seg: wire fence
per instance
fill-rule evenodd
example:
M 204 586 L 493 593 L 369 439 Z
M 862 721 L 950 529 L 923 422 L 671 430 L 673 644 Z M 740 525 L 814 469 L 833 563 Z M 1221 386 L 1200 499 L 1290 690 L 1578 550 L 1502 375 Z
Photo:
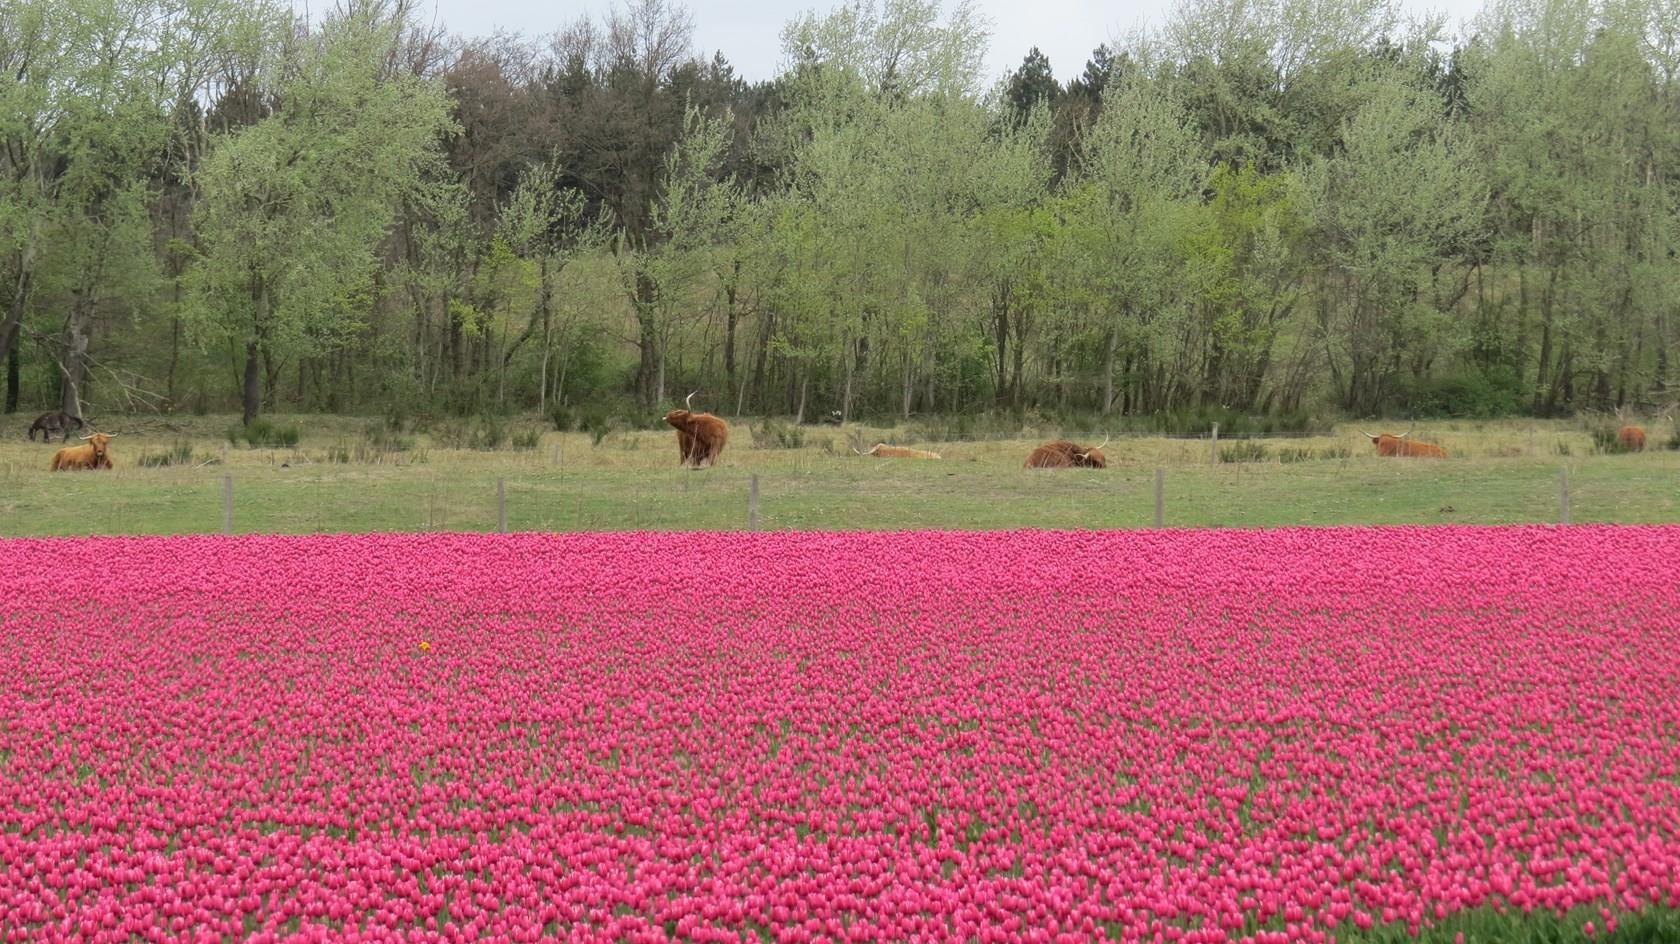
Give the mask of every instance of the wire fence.
M 1569 467 L 1531 468 L 1523 476 L 1493 479 L 1459 476 L 1410 482 L 1410 490 L 1400 495 L 1391 477 L 1355 464 L 1282 484 L 1260 470 L 1228 466 L 1219 473 L 1179 468 L 1130 469 L 1107 475 L 1090 469 L 1028 472 L 1008 483 L 986 485 L 973 478 L 879 475 L 863 482 L 839 483 L 797 474 L 695 473 L 658 482 L 571 476 L 415 476 L 366 484 L 317 476 L 278 479 L 274 475 L 226 473 L 160 494 L 94 493 L 78 504 L 82 512 L 69 526 L 16 514 L 6 516 L 0 534 L 289 533 L 378 531 L 445 532 L 703 530 L 768 530 L 1245 527 L 1364 524 L 1549 523 L 1680 520 L 1680 510 L 1671 503 L 1632 512 L 1604 477 L 1573 477 Z M 1022 483 L 1029 476 L 1053 481 Z

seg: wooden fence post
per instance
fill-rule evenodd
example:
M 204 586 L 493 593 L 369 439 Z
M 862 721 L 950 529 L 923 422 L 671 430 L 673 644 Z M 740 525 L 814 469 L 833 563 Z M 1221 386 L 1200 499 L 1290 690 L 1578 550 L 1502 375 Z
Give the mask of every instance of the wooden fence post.
M 1571 523 L 1571 513 L 1568 474 L 1567 466 L 1562 466 L 1560 470 L 1561 523 L 1567 525 Z
M 505 492 L 505 481 L 502 477 L 497 479 L 497 507 L 498 533 L 507 533 L 507 522 Z
M 1156 468 L 1155 473 L 1154 500 L 1154 528 L 1159 529 L 1164 528 L 1164 469 Z
M 1220 460 L 1219 454 L 1218 441 L 1219 423 L 1212 423 L 1211 446 L 1211 460 L 1213 464 L 1218 464 Z
M 224 474 L 223 479 L 223 533 L 231 535 L 232 531 L 233 501 L 232 494 L 232 479 L 231 474 Z
M 748 529 L 754 531 L 758 530 L 759 506 L 759 479 L 757 474 L 752 474 L 750 481 L 748 519 Z

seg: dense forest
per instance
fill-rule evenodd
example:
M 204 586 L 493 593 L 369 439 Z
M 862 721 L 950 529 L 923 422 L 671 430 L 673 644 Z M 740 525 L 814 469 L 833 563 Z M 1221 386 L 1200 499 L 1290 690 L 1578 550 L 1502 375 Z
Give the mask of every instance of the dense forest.
M 551 36 L 456 37 L 417 14 L 409 0 L 350 0 L 311 23 L 271 0 L 9 0 L 0 19 L 0 348 L 5 411 L 263 411 L 653 414 L 698 389 L 697 405 L 728 414 L 888 416 L 917 413 L 1482 415 L 1668 406 L 1680 377 L 1680 3 L 1675 0 L 1496 0 L 1459 36 L 1381 0 L 1183 0 L 1161 28 L 1106 44 L 1064 85 L 1036 48 L 1001 79 L 983 73 L 988 28 L 971 7 L 926 0 L 865 0 L 794 18 L 783 27 L 784 68 L 771 82 L 743 82 L 724 55 L 695 52 L 692 15 L 665 0 L 634 0 L 604 20 L 559 24 Z

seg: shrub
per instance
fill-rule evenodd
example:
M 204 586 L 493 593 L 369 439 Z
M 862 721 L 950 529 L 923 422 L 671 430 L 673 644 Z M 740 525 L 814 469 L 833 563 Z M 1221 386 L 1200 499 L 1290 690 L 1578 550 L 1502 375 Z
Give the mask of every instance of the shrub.
M 769 449 L 796 449 L 804 446 L 805 434 L 801 427 L 768 417 L 759 427 L 750 427 L 753 437 L 755 447 Z
M 1312 449 L 1303 447 L 1283 447 L 1278 450 L 1278 460 L 1282 463 L 1291 463 L 1309 461 L 1316 457 Z
M 562 404 L 556 404 L 549 409 L 548 417 L 556 432 L 567 432 L 576 428 L 577 420 L 576 412 L 569 406 Z
M 231 426 L 227 432 L 229 442 L 237 446 L 242 441 L 252 447 L 266 447 L 275 448 L 296 446 L 302 435 L 299 426 L 276 423 L 265 417 L 257 417 L 248 424 Z
M 167 450 L 157 453 L 148 452 L 142 453 L 136 461 L 140 467 L 153 468 L 187 465 L 193 464 L 194 455 L 191 443 L 184 441 L 177 441 Z
M 1407 415 L 1424 418 L 1462 417 L 1473 418 L 1494 418 L 1521 413 L 1528 404 L 1529 391 L 1516 371 L 1506 367 L 1497 367 L 1484 371 L 1419 381 L 1402 390 L 1401 397 Z
M 1327 447 L 1319 452 L 1319 457 L 1326 460 L 1345 460 L 1351 458 L 1352 452 L 1347 446 L 1337 446 L 1335 447 Z
M 1265 444 L 1254 441 L 1240 441 L 1228 446 L 1221 446 L 1219 450 L 1220 459 L 1222 463 L 1247 463 L 1267 461 L 1270 457 L 1270 450 Z
M 499 417 L 487 415 L 474 419 L 445 419 L 434 424 L 431 435 L 436 443 L 446 448 L 492 451 L 500 448 L 509 441 L 509 433 L 506 421 Z
M 416 444 L 414 437 L 402 435 L 377 423 L 369 425 L 365 437 L 366 443 L 372 448 L 381 452 L 406 452 L 415 448 Z
M 537 429 L 529 429 L 515 432 L 511 435 L 511 444 L 513 449 L 519 451 L 530 451 L 538 448 L 542 433 Z
M 1595 426 L 1590 431 L 1594 453 L 1610 455 L 1627 453 L 1631 450 L 1619 440 L 1619 428 L 1611 426 Z
M 392 432 L 379 422 L 369 424 L 362 439 L 352 443 L 342 441 L 328 448 L 325 460 L 330 463 L 340 463 L 377 464 L 395 460 L 397 455 L 416 450 L 416 441 L 413 437 L 403 436 Z M 423 461 L 423 457 L 416 456 L 415 461 Z

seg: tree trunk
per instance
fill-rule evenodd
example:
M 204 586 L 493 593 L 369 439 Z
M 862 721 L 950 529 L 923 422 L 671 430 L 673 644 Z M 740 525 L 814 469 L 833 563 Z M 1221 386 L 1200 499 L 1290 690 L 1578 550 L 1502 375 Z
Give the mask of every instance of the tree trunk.
M 7 376 L 4 405 L 4 414 L 14 414 L 17 410 L 19 402 L 20 384 L 20 366 L 19 347 L 14 343 L 6 345 Z M 11 333 L 15 335 L 15 328 Z
M 798 405 L 795 417 L 795 425 L 802 424 L 804 420 L 809 384 L 809 373 L 807 371 L 801 381 Z
M 1107 335 L 1104 368 L 1104 394 L 1101 412 L 1105 416 L 1110 413 L 1114 402 L 1114 371 L 1118 340 L 1118 332 L 1111 327 Z
M 1010 334 L 1009 304 L 1011 296 L 1010 288 L 1007 282 L 1002 282 L 994 287 L 993 294 L 994 336 L 995 340 L 994 362 L 995 400 L 1000 406 L 1009 402 L 1007 379 L 1008 345 Z
M 176 277 L 174 291 L 175 298 L 174 313 L 171 319 L 171 346 L 166 378 L 166 395 L 172 409 L 176 401 L 176 376 L 180 351 L 181 322 L 179 314 L 181 307 L 181 292 L 180 279 Z
M 262 336 L 268 322 L 269 312 L 269 295 L 266 284 L 259 278 L 253 284 L 254 321 L 252 334 L 246 344 L 243 379 L 241 388 L 242 406 L 242 423 L 248 426 L 261 412 L 261 388 L 260 357 L 263 352 Z
M 253 337 L 246 344 L 242 389 L 242 423 L 248 426 L 259 414 L 261 405 L 260 396 L 260 343 Z
M 26 250 L 18 259 L 19 269 L 11 300 L 4 320 L 0 322 L 0 353 L 10 358 L 18 343 L 22 318 L 31 292 L 33 280 L 33 252 Z
M 643 271 L 638 263 L 634 277 L 633 308 L 638 323 L 640 358 L 637 375 L 637 393 L 644 408 L 651 409 L 662 400 L 663 364 L 660 356 L 654 307 L 657 303 L 657 288 L 651 278 Z
M 62 364 L 63 378 L 60 409 L 73 416 L 82 416 L 82 395 L 87 373 L 88 326 L 91 320 L 93 300 L 89 293 L 77 292 L 72 303 L 70 317 L 65 329 L 65 352 Z
M 842 399 L 841 420 L 843 424 L 850 420 L 854 385 L 855 363 L 855 357 L 845 357 L 845 370 L 843 394 Z M 853 346 L 855 351 L 855 341 Z
M 733 263 L 732 278 L 726 281 L 724 287 L 726 302 L 726 321 L 723 348 L 723 365 L 726 381 L 726 388 L 735 386 L 736 365 L 736 334 L 739 318 L 737 303 L 738 285 L 741 262 L 737 260 Z
M 540 311 L 542 319 L 542 350 L 539 385 L 539 412 L 546 416 L 548 369 L 552 339 L 552 281 L 548 257 L 545 253 L 539 261 L 540 285 Z
M 281 373 L 283 369 L 283 362 L 277 359 L 267 345 L 262 345 L 262 358 L 265 374 L 262 396 L 264 408 L 270 411 L 275 410 L 281 386 Z

